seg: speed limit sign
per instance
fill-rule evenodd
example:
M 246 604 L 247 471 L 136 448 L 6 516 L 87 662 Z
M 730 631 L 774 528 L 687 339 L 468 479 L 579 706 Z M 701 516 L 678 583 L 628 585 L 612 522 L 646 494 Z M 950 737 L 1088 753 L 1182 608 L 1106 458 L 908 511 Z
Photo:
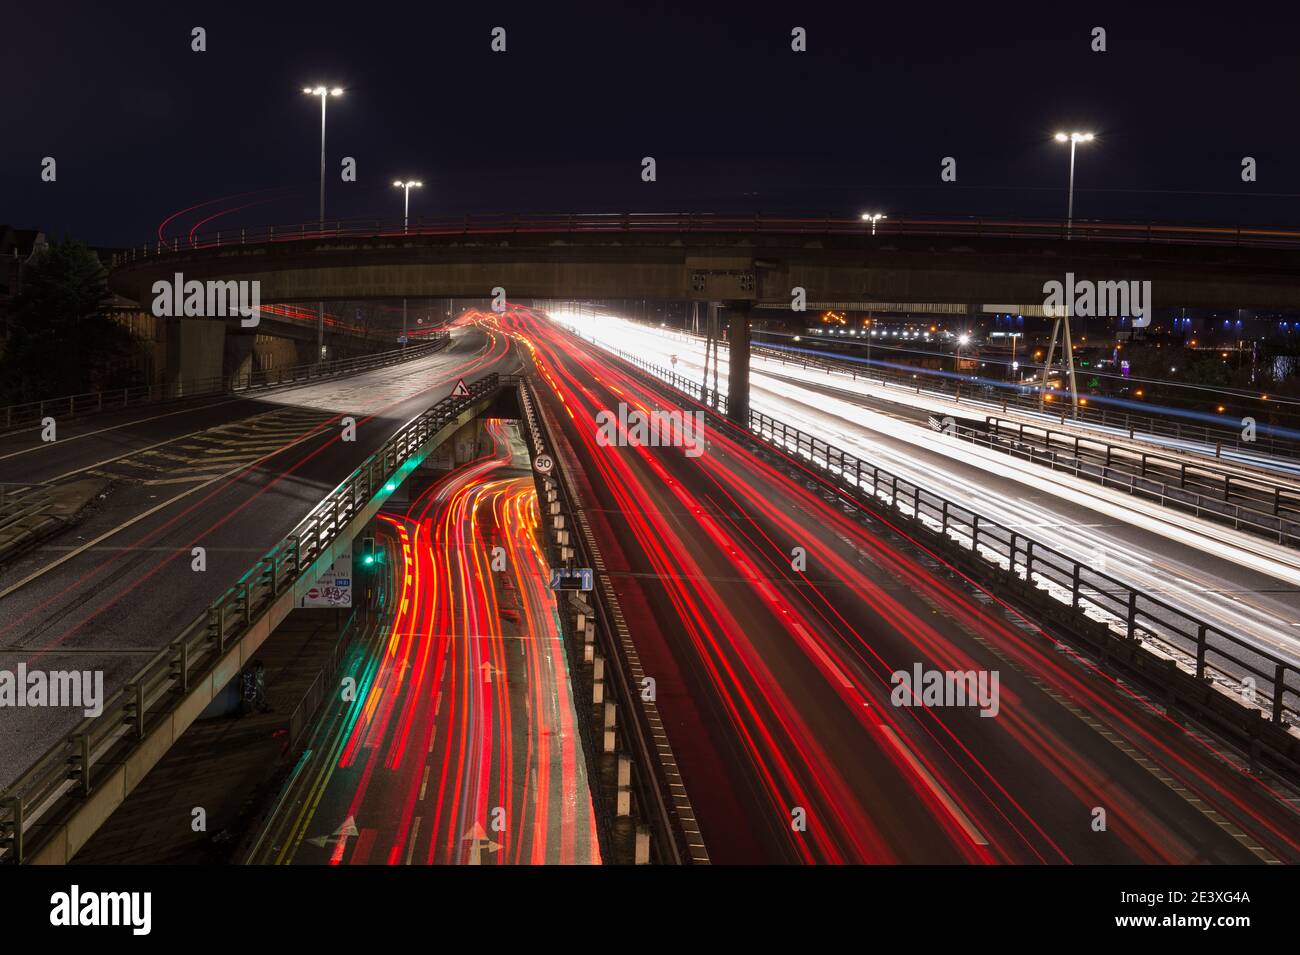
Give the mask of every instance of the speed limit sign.
M 537 471 L 542 474 L 548 474 L 553 470 L 554 464 L 553 459 L 547 454 L 543 453 L 538 455 L 534 460 L 534 466 Z

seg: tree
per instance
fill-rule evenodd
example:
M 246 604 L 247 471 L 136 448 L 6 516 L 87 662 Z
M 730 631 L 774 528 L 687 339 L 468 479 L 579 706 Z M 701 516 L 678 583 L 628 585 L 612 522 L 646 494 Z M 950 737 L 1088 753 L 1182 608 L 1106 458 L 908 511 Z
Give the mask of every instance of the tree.
M 103 313 L 108 298 L 106 271 L 97 256 L 81 242 L 67 241 L 52 243 L 30 268 L 23 273 L 21 290 L 15 300 L 11 332 L 0 360 L 0 393 L 7 404 L 126 386 L 137 381 L 139 374 L 130 361 L 137 347 L 129 332 Z

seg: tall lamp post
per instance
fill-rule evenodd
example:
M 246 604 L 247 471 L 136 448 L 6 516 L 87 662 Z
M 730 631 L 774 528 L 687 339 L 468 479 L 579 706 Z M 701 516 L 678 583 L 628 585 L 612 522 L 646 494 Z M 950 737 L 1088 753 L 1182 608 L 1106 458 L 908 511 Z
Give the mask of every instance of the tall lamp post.
M 393 186 L 404 190 L 404 234 L 408 231 L 409 219 L 409 196 L 411 188 L 422 188 L 422 182 L 413 180 L 409 181 L 402 181 L 398 180 L 393 182 Z
M 326 119 L 326 106 L 329 96 L 341 96 L 344 90 L 338 87 L 328 88 L 322 85 L 301 88 L 304 94 L 318 96 L 321 104 L 321 141 L 320 166 L 319 219 L 318 223 L 319 229 L 323 232 L 324 219 L 326 162 L 325 145 Z M 323 302 L 318 302 L 318 362 L 323 361 L 325 356 L 324 335 L 324 313 Z
M 1067 211 L 1067 240 L 1070 236 L 1072 231 L 1072 218 L 1076 148 L 1079 142 L 1090 142 L 1095 138 L 1093 133 L 1071 132 L 1072 133 L 1057 132 L 1054 137 L 1057 142 L 1070 142 L 1070 161 Z
M 412 180 L 404 181 L 398 180 L 393 182 L 393 187 L 402 188 L 404 192 L 404 235 L 409 231 L 409 197 L 411 188 L 422 188 L 422 182 Z M 401 345 L 404 350 L 407 343 L 407 298 L 403 298 Z

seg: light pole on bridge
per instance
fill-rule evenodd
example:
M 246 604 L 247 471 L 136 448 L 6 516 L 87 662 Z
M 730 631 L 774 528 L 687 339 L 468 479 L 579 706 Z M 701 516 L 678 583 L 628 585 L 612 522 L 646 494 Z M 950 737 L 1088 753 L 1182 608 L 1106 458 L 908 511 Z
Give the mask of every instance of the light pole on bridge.
M 422 182 L 412 180 L 404 181 L 398 180 L 393 182 L 393 186 L 404 190 L 404 234 L 408 231 L 409 225 L 409 197 L 411 188 L 422 188 Z
M 422 182 L 413 180 L 398 180 L 393 182 L 393 187 L 402 188 L 404 192 L 404 235 L 409 231 L 409 198 L 411 188 L 422 188 Z M 402 327 L 400 343 L 403 349 L 406 347 L 407 329 L 407 300 L 404 296 L 402 310 Z
M 318 227 L 323 233 L 324 221 L 326 161 L 325 145 L 326 123 L 326 106 L 329 96 L 341 96 L 344 90 L 339 87 L 329 88 L 323 85 L 312 87 L 302 87 L 302 93 L 310 95 L 319 96 L 321 105 L 321 133 L 319 215 Z M 325 353 L 324 338 L 324 313 L 323 302 L 318 302 L 318 362 L 323 361 Z
M 1072 132 L 1068 134 L 1064 132 L 1057 132 L 1054 137 L 1057 142 L 1070 142 L 1070 160 L 1068 194 L 1067 211 L 1067 240 L 1070 236 L 1072 231 L 1072 218 L 1075 164 L 1075 154 L 1078 143 L 1083 142 L 1090 142 L 1095 138 L 1093 133 Z

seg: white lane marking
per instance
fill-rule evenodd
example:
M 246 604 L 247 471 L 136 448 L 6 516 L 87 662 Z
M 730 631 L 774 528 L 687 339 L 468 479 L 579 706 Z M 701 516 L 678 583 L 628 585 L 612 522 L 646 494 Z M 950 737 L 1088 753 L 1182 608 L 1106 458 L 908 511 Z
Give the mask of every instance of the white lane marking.
M 814 653 L 819 660 L 824 664 L 845 688 L 854 689 L 854 685 L 823 649 L 801 624 L 795 622 L 793 627 L 802 639 L 807 649 Z
M 286 445 L 277 451 L 266 455 L 252 462 L 239 465 L 207 481 L 177 495 L 136 516 L 75 549 L 0 592 L 0 600 L 57 567 L 140 521 L 196 492 L 252 467 L 315 436 L 327 433 L 324 429 L 317 429 L 296 441 Z
M 64 446 L 68 443 L 82 438 L 89 437 L 185 413 L 219 407 L 236 402 L 254 400 L 247 398 L 241 397 L 228 401 L 215 403 L 194 408 L 187 408 L 147 418 L 139 419 L 95 431 L 74 435 L 53 443 L 42 443 L 32 447 L 0 456 L 0 460 L 4 460 L 43 449 L 58 446 Z
M 891 728 L 884 724 L 879 724 L 882 731 L 912 768 L 922 779 L 935 796 L 939 799 L 973 842 L 978 845 L 989 845 L 988 841 L 980 832 L 952 798 Z
M 415 846 L 421 823 L 421 817 L 415 815 L 404 862 L 405 865 L 410 865 L 412 860 L 413 852 Z

